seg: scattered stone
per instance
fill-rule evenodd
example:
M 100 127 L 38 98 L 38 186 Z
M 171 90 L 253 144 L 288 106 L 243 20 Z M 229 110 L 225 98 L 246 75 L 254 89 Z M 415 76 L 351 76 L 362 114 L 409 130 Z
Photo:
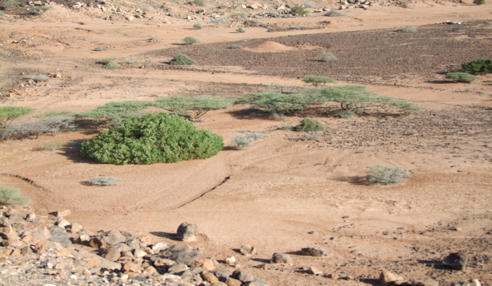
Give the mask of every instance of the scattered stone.
M 152 250 L 155 252 L 159 252 L 159 251 L 167 249 L 168 247 L 167 243 L 163 242 L 160 242 L 158 243 L 153 246 L 152 245 Z
M 339 275 L 338 275 L 334 273 L 327 275 L 327 279 L 328 278 L 335 280 L 338 280 L 340 278 Z
M 242 282 L 236 279 L 229 277 L 225 282 L 226 285 L 231 286 L 241 286 L 242 284 Z
M 252 255 L 256 253 L 256 251 L 255 247 L 248 245 L 242 245 L 240 249 L 241 254 L 246 255 Z
M 379 280 L 382 286 L 385 286 L 390 285 L 395 282 L 402 281 L 404 281 L 403 277 L 400 276 L 394 273 L 384 270 L 383 270 L 380 275 L 380 276 Z
M 70 233 L 77 233 L 83 229 L 82 225 L 81 225 L 77 223 L 72 223 L 70 226 Z
M 242 282 L 249 282 L 254 280 L 255 278 L 253 274 L 246 270 L 242 269 L 234 271 L 231 277 L 237 279 Z
M 50 234 L 51 235 L 49 239 L 51 241 L 60 243 L 63 247 L 67 247 L 72 244 L 72 243 L 68 237 L 67 233 L 65 229 L 65 228 L 57 226 L 53 226 L 49 228 Z
M 202 279 L 212 284 L 219 282 L 219 280 L 216 276 L 209 272 L 205 271 L 201 274 Z
M 466 253 L 460 252 L 456 252 L 458 253 L 450 253 L 445 259 L 444 257 L 443 263 L 449 267 L 456 270 L 463 270 L 466 266 L 468 261 L 468 257 Z
M 439 286 L 439 283 L 436 281 L 432 279 L 425 279 L 421 280 L 411 280 L 409 281 L 412 286 Z
M 63 217 L 71 215 L 71 211 L 67 209 L 61 209 L 63 210 L 59 210 L 56 212 L 56 216 L 59 217 Z
M 225 260 L 225 261 L 228 265 L 233 266 L 236 264 L 236 258 L 233 256 L 228 256 Z
M 179 227 L 178 226 L 177 233 L 179 237 L 182 241 L 194 241 L 198 238 L 195 237 L 199 234 L 199 229 L 197 225 L 195 224 L 188 224 L 187 222 L 183 222 Z
M 316 257 L 327 256 L 331 254 L 332 252 L 332 250 L 325 249 L 319 248 L 307 247 L 309 248 L 302 248 L 302 255 L 307 256 L 312 256 Z
M 246 285 L 251 286 L 267 286 L 267 285 L 264 281 L 260 279 L 255 279 L 257 280 L 254 280 L 246 284 Z
M 187 265 L 182 263 L 180 263 L 173 266 L 168 269 L 168 272 L 172 274 L 177 274 L 181 273 L 181 274 L 185 271 L 189 269 Z
M 292 258 L 287 254 L 275 253 L 274 253 L 271 259 L 271 263 L 279 263 L 288 264 L 293 262 Z
M 104 258 L 110 261 L 116 262 L 114 261 L 116 261 L 121 257 L 121 253 L 120 249 L 114 248 L 110 248 L 106 253 L 104 256 Z
M 228 271 L 224 270 L 218 270 L 215 272 L 215 276 L 222 282 L 226 282 L 227 280 L 231 275 L 232 274 Z
M 323 272 L 320 270 L 314 267 L 309 267 L 308 272 L 309 274 L 316 275 L 323 275 Z

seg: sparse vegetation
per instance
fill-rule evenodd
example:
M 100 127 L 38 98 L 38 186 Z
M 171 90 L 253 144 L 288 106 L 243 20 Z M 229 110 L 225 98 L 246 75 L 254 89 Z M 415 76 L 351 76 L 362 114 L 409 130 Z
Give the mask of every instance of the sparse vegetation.
M 21 139 L 32 137 L 37 137 L 42 134 L 51 133 L 51 134 L 73 130 L 75 127 L 73 123 L 73 117 L 59 115 L 57 116 L 52 116 L 40 119 L 32 119 L 27 121 L 17 122 L 11 124 L 6 127 L 2 134 L 3 139 Z
M 41 11 L 43 12 L 48 10 L 52 8 L 51 6 L 42 6 L 40 7 L 34 7 L 30 8 L 32 12 L 33 11 L 36 12 Z
M 455 72 L 453 73 L 448 73 L 446 74 L 446 78 L 452 79 L 453 81 L 460 82 L 471 83 L 477 79 L 472 75 L 468 73 L 463 73 Z
M 336 83 L 338 82 L 334 79 L 325 77 L 307 76 L 309 77 L 305 77 L 302 79 L 305 83 L 309 83 L 317 87 L 320 85 L 323 85 L 327 83 Z
M 169 163 L 192 159 L 205 159 L 213 156 L 223 149 L 222 137 L 205 130 L 197 131 L 194 124 L 180 116 L 163 113 L 148 113 L 141 117 L 131 117 L 123 121 L 119 127 L 101 131 L 99 136 L 94 139 L 82 142 L 81 155 L 98 163 L 121 164 L 151 164 L 163 162 Z
M 232 13 L 229 17 L 237 21 L 243 21 L 247 19 L 248 18 L 248 14 L 242 13 Z
M 247 31 L 245 30 L 241 27 L 240 27 L 235 31 L 240 33 L 244 33 Z
M 404 28 L 401 28 L 396 30 L 396 32 L 409 33 L 414 33 L 418 31 L 414 28 L 414 26 L 412 25 L 408 25 Z
M 294 126 L 290 125 L 287 125 L 283 126 L 277 129 L 282 130 L 292 131 L 294 130 Z
M 322 131 L 324 130 L 324 126 L 321 123 L 314 119 L 308 118 L 306 118 L 302 120 L 300 124 L 294 127 L 295 131 L 302 132 L 311 132 Z
M 57 141 L 49 141 L 44 143 L 43 143 L 41 147 L 40 146 L 40 150 L 47 151 L 53 151 L 59 149 L 63 144 L 61 142 Z
M 221 24 L 229 22 L 230 21 L 226 18 L 224 17 L 220 17 L 222 18 L 213 19 L 207 22 L 207 23 L 212 24 Z
M 355 114 L 355 112 L 351 110 L 339 110 L 336 114 L 342 118 L 346 119 L 349 118 Z
M 2 185 L 1 187 L 0 185 L 0 204 L 5 205 L 23 205 L 29 203 L 29 198 L 23 195 L 19 189 L 6 186 Z
M 483 75 L 487 73 L 492 73 L 492 63 L 490 59 L 478 59 L 478 60 L 467 63 L 462 64 L 462 72 L 463 72 L 476 75 Z
M 334 17 L 346 16 L 346 14 L 336 11 L 330 11 L 328 12 L 323 16 Z
M 22 6 L 22 4 L 15 1 L 5 1 L 4 3 L 0 5 L 0 8 L 3 10 L 11 10 L 15 8 L 16 7 Z
M 381 184 L 394 184 L 399 183 L 403 181 L 410 176 L 409 175 L 408 171 L 404 170 L 400 167 L 386 166 L 376 165 L 378 166 L 368 166 L 369 170 L 368 174 L 366 178 L 369 181 Z
M 106 64 L 103 67 L 107 69 L 119 69 L 121 68 L 121 64 L 120 66 L 117 62 L 110 62 Z
M 485 0 L 474 0 L 473 3 L 477 5 L 480 5 L 485 4 Z
M 334 55 L 332 54 L 334 53 L 328 52 L 324 52 L 321 60 L 323 62 L 331 62 L 336 61 L 339 59 Z
M 187 97 L 182 96 L 178 97 L 173 97 L 163 98 L 156 101 L 155 106 L 162 109 L 170 111 L 178 115 L 194 119 L 197 119 L 201 117 L 209 111 L 214 110 L 228 108 L 234 104 L 234 98 L 216 97 Z M 194 116 L 189 115 L 189 111 L 195 112 Z
M 88 183 L 92 185 L 103 186 L 112 186 L 118 184 L 116 183 L 120 181 L 120 179 L 111 177 L 101 177 L 97 176 L 93 178 L 89 180 L 88 179 Z
M 231 142 L 233 146 L 234 145 L 236 149 L 241 150 L 245 149 L 251 145 L 254 140 L 253 138 L 250 138 L 243 134 L 237 134 L 231 138 Z
M 311 8 L 314 9 L 318 7 L 314 4 L 308 1 L 306 1 L 302 3 L 302 7 L 303 6 L 307 8 Z
M 201 24 L 199 23 L 194 23 L 194 28 L 197 29 L 202 29 L 203 28 Z
M 4 107 L 0 107 L 0 128 L 4 128 L 9 125 L 12 121 L 21 116 L 31 113 L 35 109 L 26 107 L 10 106 L 2 106 Z
M 101 51 L 108 50 L 108 47 L 99 46 L 99 47 L 94 48 L 93 51 Z
M 203 7 L 207 4 L 206 3 L 205 0 L 193 0 L 193 3 L 198 6 Z
M 304 8 L 306 7 L 300 6 L 296 6 L 291 8 L 291 11 L 293 14 L 302 16 L 307 14 L 310 12 Z
M 182 41 L 187 44 L 192 45 L 192 44 L 199 43 L 199 40 L 193 37 L 187 36 L 189 37 L 185 37 Z
M 242 49 L 242 46 L 235 44 L 234 44 L 230 46 L 229 49 Z
M 182 54 L 178 54 L 180 55 L 176 55 L 169 63 L 169 64 L 174 65 L 191 65 L 195 64 L 195 61 L 194 61 L 187 56 Z

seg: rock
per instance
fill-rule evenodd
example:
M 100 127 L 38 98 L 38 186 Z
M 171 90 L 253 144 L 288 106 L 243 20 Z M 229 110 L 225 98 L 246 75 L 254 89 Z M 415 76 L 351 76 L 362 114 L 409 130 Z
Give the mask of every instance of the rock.
M 155 275 L 159 273 L 157 271 L 154 267 L 150 266 L 147 266 L 149 267 L 146 267 L 142 273 L 143 275 L 148 277 L 149 276 Z
M 209 272 L 205 271 L 201 273 L 201 275 L 202 279 L 212 284 L 219 282 L 219 280 L 216 276 Z
M 383 270 L 380 275 L 380 276 L 379 280 L 382 286 L 386 286 L 398 281 L 404 281 L 403 277 L 400 276 L 394 273 L 384 270 Z
M 239 269 L 239 270 L 234 271 L 231 277 L 239 280 L 242 282 L 249 282 L 254 280 L 255 278 L 253 274 L 248 271 L 243 269 Z
M 412 286 L 439 286 L 439 283 L 436 281 L 432 279 L 425 279 L 421 280 L 411 280 L 409 281 Z
M 14 221 L 24 221 L 24 217 L 20 214 L 18 213 L 14 213 L 9 216 L 9 220 Z
M 72 223 L 70 226 L 70 233 L 77 233 L 83 229 L 82 225 L 81 225 L 77 223 Z
M 58 217 L 62 217 L 69 216 L 71 213 L 71 211 L 67 209 L 61 209 L 63 210 L 59 210 L 56 212 L 56 216 Z
M 449 267 L 456 270 L 463 270 L 466 266 L 468 261 L 468 257 L 466 253 L 460 252 L 456 252 L 458 253 L 450 253 L 445 259 L 444 257 L 443 263 Z
M 134 250 L 134 251 L 133 255 L 138 258 L 141 258 L 145 256 L 146 255 L 148 254 L 144 251 L 140 250 Z
M 302 248 L 302 255 L 309 256 L 319 257 L 323 256 L 327 256 L 332 253 L 332 251 L 327 249 L 317 248 L 309 247 L 307 248 Z
M 328 278 L 335 280 L 338 280 L 340 278 L 339 275 L 338 275 L 334 273 L 327 275 L 327 279 Z
M 7 247 L 8 248 L 4 247 L 0 247 L 0 255 L 6 256 L 10 256 L 10 255 L 13 251 L 15 249 L 11 248 Z
M 137 238 L 141 241 L 141 242 L 147 246 L 152 245 L 152 240 L 153 240 L 151 236 L 147 235 L 145 236 L 141 236 Z
M 274 253 L 271 260 L 271 263 L 282 263 L 286 264 L 294 262 L 293 261 L 292 259 L 288 254 Z
M 168 272 L 172 274 L 178 274 L 183 272 L 189 269 L 187 265 L 182 263 L 179 263 L 174 265 L 168 269 Z
M 167 268 L 171 267 L 176 264 L 176 262 L 170 259 L 161 258 L 154 261 L 154 266 L 159 267 L 163 267 Z
M 119 249 L 114 248 L 110 248 L 106 253 L 104 256 L 104 258 L 110 261 L 114 262 L 118 260 L 121 256 L 121 250 Z
M 135 273 L 141 270 L 141 267 L 132 262 L 128 262 L 124 264 L 122 268 L 123 273 L 135 272 L 133 273 Z
M 228 256 L 225 260 L 225 261 L 228 265 L 233 266 L 236 264 L 236 258 L 233 256 Z
M 246 255 L 252 255 L 256 253 L 256 251 L 255 247 L 248 245 L 242 245 L 240 249 L 241 254 Z
M 316 275 L 321 275 L 324 273 L 318 269 L 314 267 L 309 267 L 308 272 L 309 274 Z
M 473 284 L 473 286 L 482 286 L 482 285 L 478 279 L 472 279 L 471 281 Z
M 183 222 L 179 227 L 178 226 L 177 233 L 179 237 L 182 241 L 194 241 L 198 238 L 195 237 L 199 234 L 199 229 L 197 225 L 195 224 L 188 224 L 187 222 Z
M 167 243 L 163 242 L 160 242 L 152 246 L 152 250 L 155 252 L 159 252 L 159 251 L 167 249 L 168 247 Z
M 47 240 L 60 243 L 63 247 L 67 247 L 72 244 L 72 243 L 68 237 L 66 230 L 64 228 L 57 226 L 53 226 L 49 228 L 49 229 L 51 237 Z
M 204 262 L 199 266 L 206 271 L 213 272 L 215 272 L 217 269 L 215 264 L 213 260 L 208 258 L 202 261 Z
M 107 244 L 112 245 L 127 241 L 127 238 L 119 231 L 110 230 L 110 231 L 105 232 L 102 237 L 102 241 L 103 239 Z
M 64 228 L 70 225 L 70 223 L 66 220 L 62 218 L 60 219 L 56 222 L 57 227 L 58 226 Z
M 231 273 L 229 271 L 223 270 L 218 270 L 215 272 L 215 276 L 222 282 L 226 282 L 229 277 L 230 277 Z
M 185 270 L 181 276 L 182 279 L 193 279 L 194 277 L 193 273 L 189 270 L 186 270 L 186 272 Z
M 230 277 L 226 280 L 225 284 L 229 286 L 241 286 L 242 284 L 242 282 L 236 279 Z
M 26 215 L 25 220 L 29 222 L 34 222 L 36 219 L 36 214 L 34 213 L 30 213 Z

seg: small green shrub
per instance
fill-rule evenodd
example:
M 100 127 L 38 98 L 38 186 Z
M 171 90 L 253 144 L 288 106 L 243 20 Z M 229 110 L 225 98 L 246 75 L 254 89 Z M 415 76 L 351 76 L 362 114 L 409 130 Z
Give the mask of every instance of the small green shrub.
M 404 28 L 397 29 L 396 32 L 409 33 L 416 33 L 417 31 L 414 27 L 413 25 L 409 25 Z
M 305 132 L 304 134 L 304 138 L 301 140 L 305 141 L 306 140 L 310 140 L 319 141 L 321 136 L 316 132 Z
M 324 52 L 321 60 L 323 62 L 330 62 L 337 61 L 338 59 L 337 57 L 332 54 L 334 53 L 328 52 Z
M 93 178 L 89 180 L 88 179 L 88 183 L 92 185 L 105 186 L 112 186 L 117 184 L 120 180 L 121 179 L 109 177 L 101 177 L 97 176 Z
M 292 8 L 291 7 L 291 11 L 293 14 L 302 16 L 309 13 L 310 12 L 303 7 L 301 6 L 296 6 Z
M 0 11 L 0 17 L 6 15 L 4 13 Z
M 186 37 L 182 40 L 182 41 L 187 44 L 191 45 L 197 43 L 201 42 L 197 39 L 193 37 L 188 37 L 190 36 Z
M 484 59 L 478 59 L 478 60 L 467 63 L 462 64 L 462 72 L 468 73 L 476 75 L 483 75 L 487 73 L 492 73 L 492 63 L 490 59 L 482 60 Z
M 121 126 L 100 132 L 100 136 L 82 143 L 81 155 L 98 163 L 121 164 L 151 164 L 163 162 L 169 163 L 192 159 L 204 159 L 214 156 L 224 147 L 222 137 L 205 130 L 197 130 L 193 123 L 179 116 L 162 113 L 148 113 L 140 118 L 136 117 L 131 117 L 123 121 Z
M 43 11 L 43 12 L 48 10 L 52 8 L 51 6 L 43 6 L 39 7 L 34 7 L 30 8 L 31 10 L 29 11 Z
M 232 13 L 229 17 L 237 21 L 245 21 L 248 17 L 250 15 L 243 13 Z
M 485 4 L 485 0 L 474 0 L 473 3 L 477 5 L 480 5 Z
M 94 48 L 93 51 L 101 51 L 108 50 L 108 47 L 99 46 L 99 47 Z
M 105 65 L 103 67 L 107 69 L 120 69 L 121 67 L 122 66 L 115 62 L 110 62 Z
M 5 186 L 1 185 L 3 186 L 0 186 L 0 204 L 5 205 L 23 205 L 29 203 L 29 198 L 25 196 L 21 193 L 19 189 L 14 188 Z
M 453 81 L 460 82 L 471 83 L 477 79 L 472 75 L 468 73 L 459 73 L 455 72 L 457 73 L 448 73 L 446 74 L 446 78 L 452 79 Z
M 0 107 L 0 128 L 4 128 L 8 125 L 14 120 L 19 117 L 30 113 L 35 109 L 26 107 L 11 106 L 2 106 L 4 107 Z
M 170 111 L 181 116 L 189 116 L 188 111 L 192 111 L 196 113 L 193 118 L 195 119 L 199 118 L 209 111 L 211 110 L 224 109 L 229 107 L 234 104 L 234 98 L 218 97 L 191 97 L 179 96 L 177 97 L 170 97 L 162 98 L 157 100 L 154 106 L 162 109 Z
M 205 0 L 193 0 L 193 3 L 198 6 L 203 7 L 206 5 Z
M 202 29 L 203 28 L 201 24 L 199 23 L 194 23 L 194 28 L 197 29 Z
M 109 58 L 105 58 L 97 62 L 98 63 L 104 65 L 105 65 L 111 62 L 116 62 L 117 60 L 117 58 L 113 57 L 107 57 Z
M 236 32 L 243 33 L 245 33 L 247 31 L 245 30 L 241 27 L 237 29 Z
M 355 114 L 356 113 L 351 110 L 339 110 L 336 114 L 342 118 L 346 119 L 349 118 Z
M 195 61 L 194 61 L 187 56 L 182 54 L 178 54 L 180 55 L 176 55 L 169 63 L 172 65 L 191 65 L 195 64 Z
M 229 49 L 242 49 L 242 46 L 235 44 L 234 44 L 230 46 Z
M 338 82 L 334 79 L 325 77 L 307 76 L 309 77 L 305 77 L 302 79 L 305 83 L 309 83 L 317 87 L 320 85 L 323 85 L 327 83 L 336 83 Z
M 254 140 L 253 138 L 250 138 L 245 135 L 241 134 L 237 134 L 231 138 L 231 142 L 233 146 L 234 145 L 237 150 L 241 150 L 245 149 L 251 145 Z
M 15 1 L 6 1 L 2 4 L 0 4 L 0 8 L 4 10 L 11 10 L 15 8 L 16 7 L 22 6 L 22 4 Z
M 369 170 L 368 174 L 366 178 L 369 181 L 378 183 L 383 184 L 395 184 L 404 181 L 404 179 L 409 177 L 408 171 L 404 170 L 400 167 L 386 166 L 376 165 L 378 166 L 368 166 Z
M 299 125 L 295 126 L 295 131 L 302 132 L 300 131 L 307 132 L 311 132 L 322 131 L 324 130 L 324 126 L 321 123 L 314 119 L 306 118 L 304 119 L 303 119 Z

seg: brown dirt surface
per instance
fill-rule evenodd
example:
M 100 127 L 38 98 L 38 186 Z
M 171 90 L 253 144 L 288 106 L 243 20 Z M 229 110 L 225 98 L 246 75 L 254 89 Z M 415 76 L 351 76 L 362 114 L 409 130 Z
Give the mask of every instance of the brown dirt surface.
M 395 272 L 407 279 L 434 279 L 442 285 L 478 278 L 483 285 L 492 285 L 492 216 L 490 212 L 492 177 L 492 74 L 480 75 L 473 84 L 455 83 L 445 78 L 445 73 L 459 70 L 462 63 L 481 58 L 491 58 L 492 23 L 490 19 L 491 3 L 478 6 L 470 2 L 408 3 L 406 8 L 380 3 L 365 9 L 357 8 L 345 9 L 342 17 L 326 17 L 317 12 L 305 17 L 255 19 L 263 25 L 247 27 L 245 34 L 234 31 L 244 23 L 231 21 L 223 24 L 207 23 L 211 18 L 226 17 L 232 12 L 277 13 L 277 6 L 269 3 L 265 10 L 235 7 L 224 1 L 215 1 L 204 8 L 193 4 L 125 1 L 121 3 L 93 4 L 79 9 L 53 4 L 51 9 L 30 18 L 4 10 L 0 20 L 0 106 L 14 105 L 37 108 L 33 113 L 16 120 L 21 122 L 53 110 L 85 111 L 115 101 L 150 101 L 171 96 L 235 96 L 268 91 L 290 94 L 312 88 L 300 79 L 309 75 L 336 78 L 339 84 L 363 84 L 375 94 L 409 101 L 423 108 L 422 112 L 404 115 L 371 106 L 348 119 L 339 118 L 339 104 L 310 106 L 292 116 L 274 116 L 245 104 L 206 113 L 196 125 L 223 137 L 226 148 L 213 158 L 168 164 L 118 166 L 91 162 L 79 154 L 80 143 L 96 136 L 104 127 L 96 124 L 72 132 L 42 135 L 36 138 L 0 141 L 0 184 L 18 188 L 32 200 L 31 206 L 43 216 L 60 209 L 71 209 L 72 215 L 66 218 L 93 231 L 115 229 L 129 231 L 137 235 L 150 234 L 155 240 L 175 243 L 173 236 L 181 222 L 197 223 L 204 235 L 189 246 L 202 249 L 207 256 L 218 258 L 234 255 L 240 265 L 271 285 L 379 285 L 378 278 L 382 269 Z M 412 175 L 405 181 L 394 185 L 373 184 L 364 179 L 370 165 L 400 166 Z M 305 117 L 316 118 L 326 129 L 317 135 L 281 130 L 286 125 L 296 126 Z M 467 252 L 470 260 L 465 271 L 450 270 L 441 263 L 450 252 Z M 234 150 L 230 138 L 239 134 L 262 133 L 270 136 L 257 140 L 245 150 Z M 328 258 L 300 256 L 300 249 L 311 246 L 324 247 L 334 250 Z M 90 185 L 86 182 L 97 175 L 122 179 L 116 186 L 103 187 Z M 291 264 L 278 265 L 268 263 L 274 252 L 289 253 L 295 261 Z M 185 54 L 198 63 L 191 66 L 173 66 L 168 63 L 176 54 Z M 109 57 L 116 57 L 122 68 L 109 71 L 96 62 Z M 256 246 L 259 253 L 249 258 L 239 254 L 236 249 L 247 244 Z M 28 81 L 23 75 L 49 74 L 49 81 Z M 329 63 L 320 61 L 323 52 L 332 52 L 339 60 Z M 181 46 L 181 38 L 195 36 L 201 43 Z M 58 141 L 63 146 L 53 151 L 42 149 L 43 144 Z M 395 30 L 413 24 L 417 33 L 400 33 Z M 308 275 L 308 267 L 320 268 L 325 275 Z M 317 6 L 338 9 L 339 3 L 321 3 Z M 290 27 L 316 27 L 321 29 L 296 30 Z M 204 29 L 192 29 L 195 22 L 201 23 Z M 221 268 L 234 271 L 219 259 Z M 230 49 L 230 45 L 240 45 L 243 49 Z M 283 28 L 268 32 L 272 25 Z M 341 279 L 327 278 L 334 273 Z

